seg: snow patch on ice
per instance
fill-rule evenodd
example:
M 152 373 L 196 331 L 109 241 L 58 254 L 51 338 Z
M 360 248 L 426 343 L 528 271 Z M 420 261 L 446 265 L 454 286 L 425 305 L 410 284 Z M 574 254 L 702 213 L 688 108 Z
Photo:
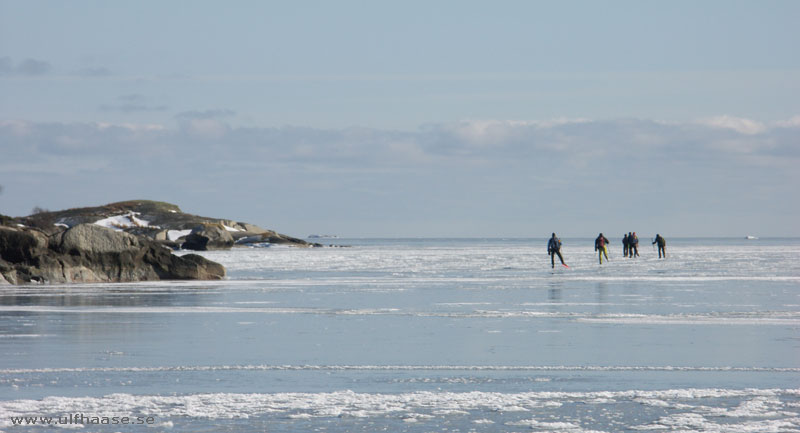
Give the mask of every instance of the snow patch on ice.
M 0 334 L 0 338 L 33 338 L 50 337 L 55 335 L 53 334 Z
M 630 427 L 637 430 L 760 432 L 796 431 L 800 424 L 796 413 L 785 409 L 800 396 L 800 389 L 674 389 L 655 391 L 560 392 L 552 391 L 509 393 L 493 392 L 454 392 L 360 393 L 352 391 L 309 393 L 276 393 L 266 394 L 212 393 L 181 395 L 138 395 L 119 393 L 98 397 L 71 397 L 51 396 L 38 400 L 20 400 L 0 401 L 0 427 L 10 427 L 10 418 L 35 413 L 41 416 L 58 416 L 79 411 L 86 414 L 101 413 L 105 416 L 126 416 L 144 414 L 169 422 L 169 417 L 188 417 L 208 419 L 244 418 L 271 415 L 292 419 L 347 417 L 362 418 L 390 416 L 411 423 L 446 416 L 475 416 L 474 424 L 496 423 L 489 418 L 505 417 L 504 424 L 511 426 L 524 426 L 539 430 L 565 432 L 590 432 L 571 419 L 549 418 L 546 422 L 534 418 L 526 412 L 533 412 L 540 418 L 543 409 L 567 405 L 611 405 L 611 411 L 622 410 L 632 402 L 650 401 L 653 406 L 664 408 L 668 413 L 644 424 Z M 731 409 L 707 406 L 717 399 L 740 399 L 739 405 Z M 521 413 L 524 419 L 513 421 L 506 417 L 515 412 Z M 715 423 L 711 419 L 725 418 L 723 423 Z
M 529 427 L 532 429 L 544 429 L 547 431 L 583 431 L 579 425 L 567 422 L 542 422 L 535 419 L 526 419 L 528 420 L 523 420 L 511 422 L 507 422 L 506 425 L 513 426 L 520 426 Z

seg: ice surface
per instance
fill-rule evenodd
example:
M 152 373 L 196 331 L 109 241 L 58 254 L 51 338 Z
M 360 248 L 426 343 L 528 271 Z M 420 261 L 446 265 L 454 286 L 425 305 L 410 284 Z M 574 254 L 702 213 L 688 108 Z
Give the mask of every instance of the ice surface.
M 35 373 L 77 373 L 122 372 L 134 373 L 143 372 L 184 372 L 195 371 L 199 372 L 216 371 L 376 371 L 447 371 L 470 372 L 504 371 L 527 372 L 587 372 L 591 371 L 614 372 L 633 371 L 691 372 L 783 372 L 800 373 L 800 367 L 729 367 L 647 366 L 579 366 L 555 365 L 542 366 L 528 365 L 265 365 L 260 365 L 174 366 L 139 367 L 108 367 L 48 368 L 28 369 L 24 368 L 8 369 L 0 369 L 0 374 L 11 375 Z
M 348 248 L 239 248 L 201 253 L 229 269 L 228 280 L 4 287 L 0 292 L 0 431 L 42 431 L 41 427 L 10 427 L 10 416 L 86 413 L 157 416 L 158 426 L 124 431 L 340 432 L 361 431 L 637 432 L 642 431 L 738 432 L 800 432 L 800 242 L 796 240 L 670 240 L 665 261 L 643 247 L 640 259 L 625 259 L 612 249 L 610 263 L 599 265 L 590 240 L 565 240 L 564 255 L 571 268 L 552 270 L 541 240 L 336 240 Z M 99 431 L 88 426 L 68 426 L 78 430 Z

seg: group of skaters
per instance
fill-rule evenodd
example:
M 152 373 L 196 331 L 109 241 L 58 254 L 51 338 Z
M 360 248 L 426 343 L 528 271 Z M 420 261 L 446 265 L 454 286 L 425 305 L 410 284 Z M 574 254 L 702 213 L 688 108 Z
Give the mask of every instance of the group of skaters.
M 623 236 L 622 242 L 623 246 L 623 255 L 630 258 L 639 257 L 639 253 L 638 249 L 639 241 L 638 237 L 635 232 L 629 232 Z M 553 232 L 551 237 L 548 241 L 548 254 L 551 259 L 551 266 L 555 268 L 555 257 L 557 256 L 563 266 L 568 267 L 565 263 L 561 251 L 561 241 Z M 602 265 L 604 256 L 608 262 L 608 249 L 609 241 L 601 232 L 595 240 L 595 251 L 598 252 L 599 262 Z M 659 259 L 666 258 L 666 254 L 665 250 L 666 240 L 659 234 L 657 234 L 652 244 L 658 246 Z
M 622 240 L 623 248 L 623 253 L 624 257 L 629 257 L 631 258 L 639 256 L 638 247 L 639 241 L 638 237 L 635 232 L 630 232 L 624 235 Z M 602 232 L 600 235 L 602 236 Z

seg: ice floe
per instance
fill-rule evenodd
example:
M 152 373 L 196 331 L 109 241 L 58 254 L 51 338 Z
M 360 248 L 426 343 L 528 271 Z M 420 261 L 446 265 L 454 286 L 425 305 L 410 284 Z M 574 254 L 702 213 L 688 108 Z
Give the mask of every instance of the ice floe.
M 594 423 L 572 415 L 576 407 L 596 406 L 607 410 L 597 412 L 602 424 L 609 422 L 616 412 L 633 411 L 631 403 L 650 401 L 653 409 L 641 422 L 630 425 L 630 429 L 712 432 L 788 432 L 800 429 L 800 415 L 794 403 L 800 398 L 800 389 L 672 389 L 659 391 L 559 392 L 452 392 L 360 393 L 347 390 L 315 393 L 202 393 L 186 395 L 139 395 L 118 393 L 97 397 L 71 397 L 53 396 L 35 400 L 22 399 L 0 401 L 0 428 L 9 426 L 11 417 L 28 416 L 60 416 L 71 413 L 101 414 L 110 416 L 146 414 L 167 423 L 183 418 L 220 419 L 266 417 L 276 417 L 295 420 L 306 420 L 314 418 L 394 418 L 401 422 L 422 422 L 452 418 L 466 420 L 473 424 L 495 424 L 525 427 L 540 431 L 579 432 L 599 431 Z M 708 408 L 719 399 L 738 402 L 735 408 L 723 411 Z

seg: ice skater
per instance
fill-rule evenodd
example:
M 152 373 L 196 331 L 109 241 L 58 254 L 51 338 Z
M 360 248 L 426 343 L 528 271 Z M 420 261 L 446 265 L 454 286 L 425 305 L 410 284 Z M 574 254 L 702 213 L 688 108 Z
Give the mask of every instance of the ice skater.
M 599 262 L 602 266 L 603 260 L 603 256 L 605 256 L 607 262 L 608 261 L 607 246 L 609 240 L 604 237 L 601 232 L 597 238 L 596 237 L 595 244 L 595 251 L 598 251 Z
M 623 255 L 624 257 L 628 257 L 629 251 L 629 238 L 628 234 L 624 234 L 623 239 L 622 237 L 623 251 Z
M 638 246 L 639 241 L 638 237 L 635 232 L 632 232 L 629 236 L 628 238 L 629 242 L 629 254 L 631 258 L 635 257 L 639 257 Z
M 659 234 L 657 234 L 654 241 L 653 240 L 652 244 L 657 244 L 658 246 L 659 259 L 661 259 L 662 257 L 662 252 L 664 257 L 662 258 L 666 258 L 666 254 L 665 249 L 666 242 L 664 238 Z
M 548 253 L 551 258 L 551 265 L 553 269 L 555 266 L 555 256 L 558 255 L 562 265 L 568 267 L 565 263 L 562 255 L 560 251 L 562 243 L 559 238 L 557 238 L 555 233 L 552 233 L 552 237 L 548 240 Z

